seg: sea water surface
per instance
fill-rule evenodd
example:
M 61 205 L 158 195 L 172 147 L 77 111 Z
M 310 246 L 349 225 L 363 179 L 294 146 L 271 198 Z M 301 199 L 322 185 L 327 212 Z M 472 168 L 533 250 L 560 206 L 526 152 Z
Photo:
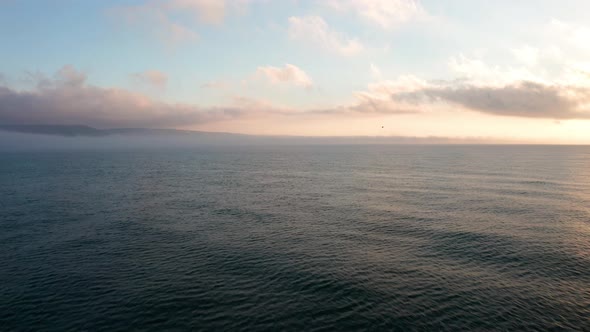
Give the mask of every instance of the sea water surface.
M 11 152 L 0 153 L 0 331 L 133 330 L 202 330 L 221 331 L 292 330 L 315 331 L 352 330 L 590 330 L 590 147 L 544 146 L 294 146 L 152 150 Z

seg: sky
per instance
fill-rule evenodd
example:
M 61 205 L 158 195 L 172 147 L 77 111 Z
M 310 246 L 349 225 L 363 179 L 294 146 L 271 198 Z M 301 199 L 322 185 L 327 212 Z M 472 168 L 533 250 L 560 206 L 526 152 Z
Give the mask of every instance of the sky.
M 0 124 L 78 124 L 104 128 L 133 127 L 189 129 L 262 135 L 464 137 L 523 140 L 550 143 L 590 143 L 590 23 L 587 19 L 590 3 L 585 0 L 495 0 L 85 0 L 0 0 Z

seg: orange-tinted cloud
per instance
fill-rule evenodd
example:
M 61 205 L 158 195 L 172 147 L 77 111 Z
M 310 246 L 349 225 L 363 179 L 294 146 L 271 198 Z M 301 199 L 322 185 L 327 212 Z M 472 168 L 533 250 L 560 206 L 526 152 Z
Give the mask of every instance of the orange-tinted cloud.
M 316 47 L 342 55 L 349 56 L 358 54 L 364 50 L 364 45 L 358 40 L 353 38 L 349 38 L 334 30 L 326 23 L 322 17 L 318 16 L 307 16 L 303 17 L 289 17 L 289 28 L 288 32 L 291 39 L 306 43 Z
M 257 71 L 257 75 L 264 77 L 274 84 L 279 83 L 290 83 L 308 88 L 312 86 L 313 84 L 312 80 L 307 73 L 300 68 L 291 64 L 287 64 L 281 68 L 280 67 L 266 66 L 258 67 Z
M 139 82 L 160 89 L 166 88 L 168 81 L 168 76 L 164 73 L 160 71 L 156 70 L 148 70 L 143 72 L 133 74 L 132 77 Z

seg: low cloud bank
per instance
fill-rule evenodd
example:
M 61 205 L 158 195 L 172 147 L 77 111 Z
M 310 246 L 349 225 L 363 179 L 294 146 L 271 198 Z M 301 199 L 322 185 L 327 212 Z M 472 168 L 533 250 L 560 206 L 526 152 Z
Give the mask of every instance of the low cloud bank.
M 86 83 L 86 76 L 72 67 L 66 66 L 59 71 L 53 78 L 42 78 L 38 80 L 36 90 L 20 91 L 6 87 L 0 87 L 0 124 L 7 125 L 34 124 L 47 125 L 51 124 L 70 125 L 77 125 L 82 124 L 100 128 L 121 127 L 141 127 L 154 128 L 186 126 L 229 119 L 243 115 L 244 110 L 237 107 L 201 107 L 184 104 L 172 104 L 156 101 L 144 95 L 135 93 L 123 89 L 95 87 Z
M 306 121 L 334 121 L 342 117 L 381 116 L 415 113 L 425 113 L 452 108 L 501 116 L 561 120 L 590 118 L 590 88 L 578 86 L 540 83 L 526 81 L 500 85 L 479 85 L 459 81 L 447 82 L 429 82 L 410 77 L 403 77 L 395 81 L 385 81 L 369 85 L 368 90 L 355 93 L 357 101 L 351 104 L 318 109 L 298 110 L 278 106 L 267 102 L 241 97 L 234 97 L 228 106 L 204 107 L 197 105 L 157 101 L 145 95 L 123 89 L 98 87 L 88 84 L 86 75 L 70 66 L 65 66 L 52 77 L 37 75 L 35 89 L 21 90 L 0 85 L 0 125 L 84 125 L 99 128 L 190 128 L 216 122 L 230 122 L 235 120 L 266 119 L 270 117 L 283 117 L 282 120 L 298 119 Z M 277 76 L 276 80 L 299 81 L 303 84 L 311 84 L 304 75 L 287 66 L 283 69 L 267 68 L 268 73 Z
M 535 118 L 562 119 L 590 119 L 590 89 L 586 88 L 551 85 L 547 85 L 533 82 L 520 82 L 514 84 L 502 86 L 486 86 L 464 85 L 434 87 L 427 87 L 415 91 L 403 93 L 395 93 L 391 95 L 392 99 L 412 102 L 418 105 L 436 102 L 445 102 L 461 106 L 467 109 L 495 115 Z

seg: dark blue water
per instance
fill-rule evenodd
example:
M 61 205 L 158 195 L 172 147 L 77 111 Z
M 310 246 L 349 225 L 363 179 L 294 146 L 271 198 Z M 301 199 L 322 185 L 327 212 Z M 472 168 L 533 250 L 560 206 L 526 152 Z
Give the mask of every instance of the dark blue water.
M 590 330 L 590 147 L 375 146 L 334 147 L 253 147 L 158 151 L 140 150 L 0 153 L 0 330 L 100 330 L 117 331 L 140 330 L 401 330 Z

